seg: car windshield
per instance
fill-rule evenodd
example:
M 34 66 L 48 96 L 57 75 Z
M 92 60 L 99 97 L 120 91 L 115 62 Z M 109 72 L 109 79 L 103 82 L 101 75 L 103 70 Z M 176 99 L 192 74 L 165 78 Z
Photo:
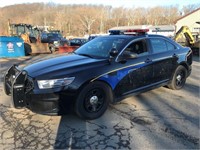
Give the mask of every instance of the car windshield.
M 75 51 L 76 54 L 83 55 L 95 58 L 105 58 L 109 57 L 109 53 L 112 48 L 114 48 L 118 50 L 119 51 L 124 44 L 125 40 L 125 38 L 113 37 L 99 37 L 90 41 L 79 48 Z

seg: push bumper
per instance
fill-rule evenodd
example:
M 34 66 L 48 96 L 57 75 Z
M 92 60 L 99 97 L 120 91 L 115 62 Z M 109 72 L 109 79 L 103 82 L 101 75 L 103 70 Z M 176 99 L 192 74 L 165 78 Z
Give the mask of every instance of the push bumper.
M 36 113 L 51 115 L 55 115 L 59 114 L 59 94 L 57 93 L 42 93 L 44 94 L 38 93 L 34 93 L 34 83 L 32 79 L 28 76 L 26 71 L 22 70 L 22 71 L 15 65 L 11 67 L 10 67 L 6 73 L 4 77 L 4 90 L 6 94 L 11 96 L 12 98 L 13 106 L 16 108 L 20 108 L 25 107 Z

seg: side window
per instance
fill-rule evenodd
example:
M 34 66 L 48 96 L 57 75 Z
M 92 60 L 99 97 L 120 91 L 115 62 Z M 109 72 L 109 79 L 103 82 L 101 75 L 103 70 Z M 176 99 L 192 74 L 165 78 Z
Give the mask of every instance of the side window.
M 126 51 L 130 51 L 129 52 L 138 54 L 140 56 L 148 54 L 146 43 L 146 41 L 145 40 L 142 40 L 134 42 L 133 43 L 129 45 L 126 49 Z
M 172 44 L 170 42 L 166 41 L 168 51 L 169 50 L 173 50 L 177 48 Z
M 153 50 L 154 53 L 158 53 L 167 51 L 168 49 L 165 41 L 162 39 L 154 38 L 156 39 L 150 39 L 150 40 Z

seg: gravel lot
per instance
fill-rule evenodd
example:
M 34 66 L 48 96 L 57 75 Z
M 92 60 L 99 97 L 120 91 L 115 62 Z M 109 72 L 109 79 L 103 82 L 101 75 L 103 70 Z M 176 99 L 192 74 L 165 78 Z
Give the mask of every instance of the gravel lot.
M 8 67 L 14 63 L 26 64 L 45 57 L 52 57 L 56 56 L 52 54 L 50 55 L 40 55 L 15 59 L 10 59 L 0 58 L 0 65 L 1 78 L 0 87 L 0 149 L 4 150 L 15 149 L 199 149 L 200 129 L 199 123 L 200 119 L 200 109 L 199 105 L 200 99 L 199 89 L 200 83 L 200 66 L 199 57 L 194 57 L 192 74 L 187 80 L 186 85 L 182 90 L 176 91 L 163 87 L 132 97 L 125 99 L 119 103 L 110 106 L 104 115 L 98 119 L 90 121 L 80 119 L 74 113 L 69 113 L 63 116 L 48 116 L 36 114 L 26 109 L 16 109 L 12 107 L 11 98 L 4 94 L 2 83 L 3 82 L 2 78 L 5 71 Z

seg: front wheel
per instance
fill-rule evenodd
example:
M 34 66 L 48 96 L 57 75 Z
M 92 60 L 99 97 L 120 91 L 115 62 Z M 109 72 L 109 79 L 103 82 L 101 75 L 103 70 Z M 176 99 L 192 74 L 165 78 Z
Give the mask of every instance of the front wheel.
M 51 53 L 55 52 L 56 50 L 55 46 L 52 44 L 49 45 L 49 51 L 50 49 Z
M 78 116 L 84 119 L 95 119 L 103 115 L 106 110 L 108 106 L 109 101 L 112 99 L 112 92 L 109 86 L 101 82 L 96 81 L 96 82 L 91 83 L 84 87 L 79 94 L 76 100 L 75 107 L 75 111 Z
M 187 76 L 187 71 L 185 67 L 183 66 L 178 66 L 173 76 L 172 80 L 168 86 L 170 88 L 174 90 L 178 90 L 182 88 L 185 84 Z

